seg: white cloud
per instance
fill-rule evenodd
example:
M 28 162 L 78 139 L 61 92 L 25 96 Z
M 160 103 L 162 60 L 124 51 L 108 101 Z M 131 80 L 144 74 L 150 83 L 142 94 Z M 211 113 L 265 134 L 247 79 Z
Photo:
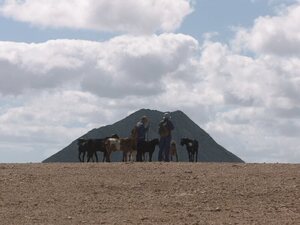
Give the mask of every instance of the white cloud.
M 133 0 L 116 0 L 112 1 L 100 0 L 53 0 L 49 1 L 45 0 L 25 0 L 21 1 L 15 0 L 6 0 L 0 7 L 0 12 L 3 16 L 11 18 L 18 21 L 25 22 L 38 26 L 45 27 L 81 29 L 86 29 L 103 31 L 145 33 L 152 33 L 156 31 L 173 31 L 179 27 L 185 16 L 192 12 L 192 6 L 189 0 L 141 0 L 137 1 Z
M 300 58 L 291 54 L 289 56 L 267 55 L 257 52 L 259 56 L 253 57 L 237 54 L 227 46 L 221 43 L 207 42 L 202 51 L 201 63 L 204 74 L 208 74 L 205 80 L 208 84 L 207 88 L 214 90 L 221 96 L 223 101 L 218 103 L 210 112 L 212 115 L 209 121 L 203 125 L 209 133 L 230 149 L 236 149 L 233 151 L 249 162 L 299 162 L 300 158 L 300 151 L 294 148 L 295 143 L 300 130 L 300 116 L 299 112 L 300 98 L 300 81 L 298 72 L 300 63 Z
M 130 36 L 120 36 L 107 42 L 95 42 L 75 40 L 64 40 L 50 41 L 38 44 L 13 43 L 7 42 L 0 42 L 0 63 L 2 70 L 0 77 L 0 92 L 3 94 L 20 94 L 30 89 L 59 88 L 73 86 L 91 92 L 100 96 L 111 97 L 118 97 L 132 95 L 155 95 L 164 91 L 165 88 L 161 85 L 160 81 L 164 75 L 178 70 L 180 66 L 186 64 L 191 57 L 197 52 L 197 41 L 189 36 L 178 34 L 164 34 L 159 36 L 142 36 L 138 37 Z
M 183 68 L 187 67 L 191 60 L 197 53 L 198 42 L 190 36 L 178 34 L 164 34 L 158 35 L 137 37 L 133 36 L 120 36 L 103 43 L 77 40 L 59 40 L 36 44 L 5 42 L 0 42 L 0 103 L 1 107 L 0 114 L 1 127 L 0 132 L 0 150 L 3 154 L 7 154 L 7 148 L 14 156 L 16 161 L 21 162 L 28 161 L 27 155 L 32 155 L 32 161 L 40 161 L 65 146 L 71 141 L 93 128 L 112 123 L 121 118 L 128 113 L 143 107 L 149 107 L 148 103 L 167 90 L 162 82 L 165 76 L 172 76 Z M 19 149 L 19 155 L 14 154 L 14 149 Z M 159 109 L 160 102 L 156 102 Z M 185 79 L 181 77 L 181 82 Z M 182 75 L 187 74 L 183 71 Z
M 59 40 L 36 44 L 27 44 L 7 42 L 1 42 L 0 54 L 1 70 L 6 72 L 0 74 L 1 105 L 6 105 L 0 112 L 2 143 L 12 140 L 21 140 L 29 145 L 23 151 L 35 154 L 37 148 L 44 148 L 46 153 L 37 155 L 40 160 L 53 153 L 90 129 L 115 122 L 129 113 L 141 108 L 152 108 L 162 110 L 182 110 L 212 135 L 219 142 L 231 151 L 249 162 L 273 161 L 294 162 L 300 159 L 299 154 L 294 148 L 300 128 L 299 108 L 300 100 L 299 57 L 293 56 L 263 55 L 254 57 L 238 54 L 225 44 L 207 40 L 202 46 L 190 36 L 178 34 L 165 34 L 142 37 L 122 36 L 103 42 L 96 42 L 73 40 Z M 6 144 L 7 149 L 14 149 Z
M 40 91 L 36 93 L 28 93 L 23 95 L 19 104 L 13 105 L 7 103 L 7 107 L 2 108 L 0 115 L 0 121 L 1 125 L 0 132 L 0 152 L 5 155 L 2 160 L 9 162 L 9 156 L 12 155 L 14 156 L 13 162 L 21 162 L 40 161 L 53 154 L 67 145 L 72 141 L 85 133 L 91 129 L 105 124 L 110 120 L 111 114 L 110 107 L 102 108 L 98 105 L 103 105 L 107 102 L 90 94 L 76 91 L 64 91 L 54 92 Z M 11 101 L 17 101 L 18 97 L 9 97 Z M 1 103 L 4 98 L 0 98 L 0 105 Z
M 300 2 L 299 2 L 290 6 L 282 8 L 278 15 L 273 17 L 267 16 L 257 18 L 254 23 L 253 27 L 249 29 L 241 28 L 237 34 L 235 42 L 236 45 L 247 50 L 250 50 L 260 54 L 274 54 L 282 56 L 283 55 L 300 55 Z
M 59 40 L 36 44 L 0 42 L 0 124 L 0 149 L 24 149 L 24 156 L 29 152 L 38 155 L 35 160 L 41 160 L 63 147 L 76 138 L 92 128 L 113 123 L 129 113 L 141 108 L 152 108 L 164 111 L 181 110 L 186 113 L 222 145 L 248 162 L 300 162 L 299 144 L 300 120 L 300 58 L 298 53 L 298 27 L 288 24 L 298 8 L 298 4 L 289 7 L 279 15 L 272 17 L 262 17 L 256 20 L 252 28 L 240 30 L 233 45 L 207 40 L 202 44 L 188 35 L 176 34 L 167 34 L 147 36 L 134 36 L 126 35 L 117 37 L 105 42 L 96 42 L 76 40 Z M 281 39 L 281 46 L 296 46 L 288 49 L 275 46 L 275 39 L 280 37 L 283 32 L 287 38 Z M 238 43 L 248 54 L 243 54 L 243 51 L 236 51 Z M 274 32 L 265 31 L 269 26 L 274 28 Z M 45 149 L 43 155 L 37 153 L 38 149 Z

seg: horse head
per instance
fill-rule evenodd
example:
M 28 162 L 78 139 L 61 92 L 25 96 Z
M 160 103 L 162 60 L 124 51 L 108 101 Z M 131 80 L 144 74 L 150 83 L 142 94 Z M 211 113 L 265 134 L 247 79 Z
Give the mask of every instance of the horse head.
M 181 138 L 181 143 L 180 141 L 181 146 L 186 145 L 188 144 L 189 140 L 188 138 Z
M 150 141 L 155 145 L 155 146 L 159 144 L 159 140 L 160 139 L 156 138 Z
M 119 136 L 117 134 L 113 134 L 113 136 L 112 134 L 110 138 L 114 138 L 119 139 Z

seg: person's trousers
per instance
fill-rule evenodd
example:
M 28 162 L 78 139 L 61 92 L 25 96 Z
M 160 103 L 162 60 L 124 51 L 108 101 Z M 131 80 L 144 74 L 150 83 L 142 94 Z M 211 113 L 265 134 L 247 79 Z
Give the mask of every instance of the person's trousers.
M 169 161 L 170 146 L 171 140 L 171 136 L 166 136 L 168 137 L 161 137 L 160 139 L 159 148 L 158 161 L 164 161 L 169 162 L 170 160 Z
M 137 143 L 137 150 L 136 161 L 138 162 L 142 162 L 143 160 L 142 155 L 143 157 L 143 145 L 145 141 L 143 140 L 139 140 Z

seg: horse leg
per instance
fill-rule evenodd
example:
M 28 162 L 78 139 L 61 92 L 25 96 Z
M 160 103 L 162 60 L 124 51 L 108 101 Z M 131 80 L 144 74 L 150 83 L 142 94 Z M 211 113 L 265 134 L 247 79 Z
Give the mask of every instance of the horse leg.
M 133 149 L 130 153 L 130 159 L 129 159 L 132 163 L 133 161 L 133 157 L 134 153 Z
M 85 162 L 89 162 L 90 158 L 89 152 L 86 152 L 86 158 Z
M 106 151 L 103 152 L 103 157 L 102 162 L 105 162 L 106 156 Z
M 196 161 L 197 163 L 198 155 L 198 150 L 196 150 Z
M 92 162 L 95 162 L 95 153 L 93 152 L 90 154 L 90 158 Z
M 85 151 L 83 153 L 82 160 L 84 163 L 87 159 L 87 152 Z
M 153 152 L 149 152 L 149 162 L 152 162 L 152 158 Z
M 79 153 L 78 151 L 78 156 L 79 162 L 83 162 L 81 158 L 81 152 L 82 154 L 81 150 Z
M 127 151 L 125 154 L 125 162 L 128 162 L 130 157 L 130 153 Z
M 178 156 L 177 151 L 175 156 L 176 158 L 176 162 L 178 162 Z
M 89 161 L 94 162 L 94 152 L 90 152 L 92 151 L 88 152 L 87 155 L 88 157 L 87 162 L 91 162 Z
M 123 152 L 123 162 L 127 162 L 128 160 L 128 152 Z
M 107 152 L 106 157 L 106 162 L 110 162 L 110 156 Z
M 78 158 L 79 162 L 83 162 L 81 160 L 81 156 L 80 158 L 81 154 L 82 153 L 78 152 Z
M 107 162 L 111 162 L 111 152 L 107 152 L 106 158 L 107 160 Z
M 133 150 L 132 157 L 132 161 L 135 161 L 137 153 L 136 149 L 134 152 Z
M 82 162 L 86 161 L 85 160 L 85 157 L 86 151 L 83 151 L 82 158 Z
M 146 160 L 145 156 L 145 152 L 142 152 L 142 161 L 145 161 Z
M 132 160 L 131 161 L 132 157 L 132 152 L 129 151 L 128 154 L 128 161 L 131 162 Z
M 95 150 L 94 155 L 95 153 L 96 162 L 98 162 L 97 150 L 96 152 Z

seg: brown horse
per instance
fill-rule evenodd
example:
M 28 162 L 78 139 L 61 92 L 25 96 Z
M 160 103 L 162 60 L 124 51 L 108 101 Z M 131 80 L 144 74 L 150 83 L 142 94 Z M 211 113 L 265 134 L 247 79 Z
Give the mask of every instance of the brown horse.
M 171 161 L 173 161 L 173 157 L 177 158 L 176 159 L 176 162 L 178 162 L 178 157 L 176 143 L 174 140 L 171 142 L 170 149 L 170 157 Z
M 90 160 L 94 161 L 94 156 L 96 160 L 97 163 L 98 161 L 97 151 L 98 152 L 103 152 L 103 162 L 104 162 L 106 158 L 107 161 L 107 155 L 105 143 L 108 138 L 119 138 L 117 134 L 112 135 L 112 136 L 101 139 L 89 139 L 79 138 L 78 141 L 78 157 L 80 162 L 84 162 L 85 160 L 85 154 L 87 154 L 87 162 L 91 161 Z
M 123 157 L 122 161 L 126 162 L 129 161 L 133 161 L 133 155 L 135 151 L 136 153 L 136 133 L 134 128 L 131 132 L 131 133 L 130 137 L 122 138 L 108 138 L 105 143 L 108 160 L 109 162 L 111 159 L 111 154 L 112 152 L 121 151 L 123 152 Z

